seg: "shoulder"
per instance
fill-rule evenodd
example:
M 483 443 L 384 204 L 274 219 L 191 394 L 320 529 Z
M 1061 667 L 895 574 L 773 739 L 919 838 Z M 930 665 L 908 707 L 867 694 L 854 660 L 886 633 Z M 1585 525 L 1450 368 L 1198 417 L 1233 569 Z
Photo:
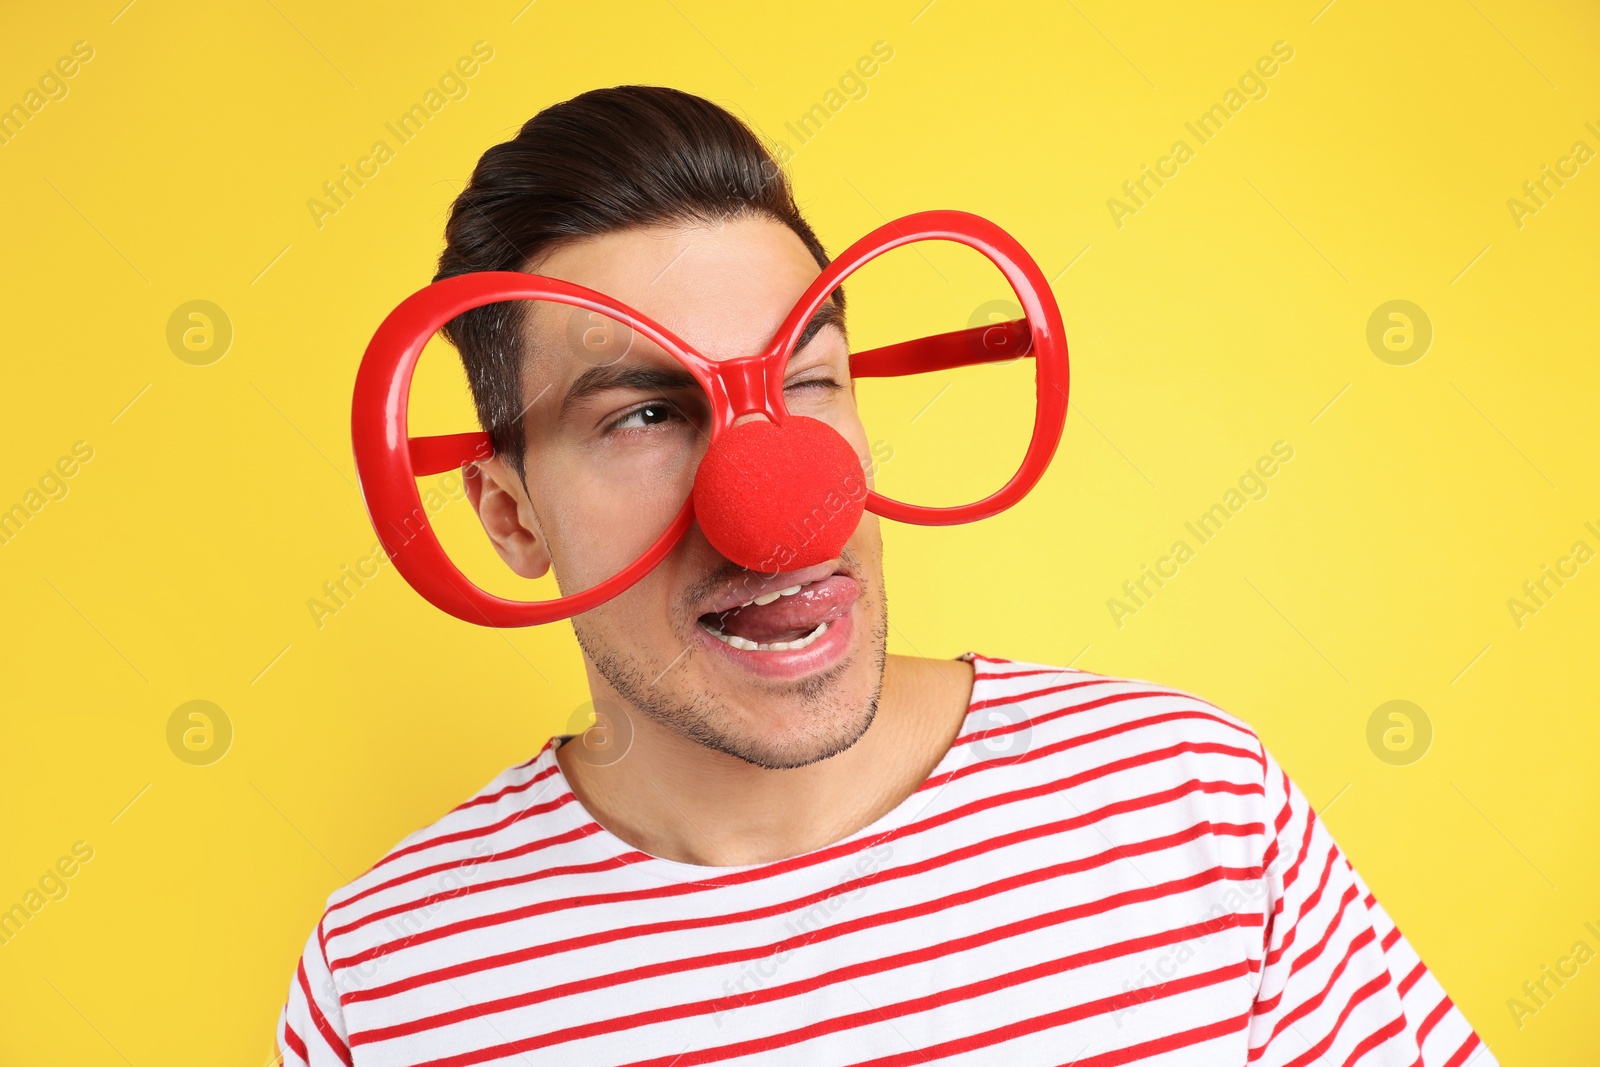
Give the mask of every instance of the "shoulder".
M 1013 748 L 1051 766 L 1056 773 L 1126 784 L 1131 779 L 1145 789 L 1159 782 L 1182 782 L 1199 775 L 1210 781 L 1231 782 L 1260 792 L 1265 784 L 1269 758 L 1255 730 L 1240 718 L 1195 694 L 1165 684 L 1065 667 L 972 654 L 965 656 L 975 668 L 971 729 L 1011 734 Z
M 547 846 L 569 836 L 566 806 L 574 799 L 558 774 L 552 737 L 534 758 L 504 770 L 486 785 L 431 824 L 406 836 L 383 855 L 371 868 L 330 895 L 314 935 L 332 968 L 383 949 L 384 943 L 414 941 L 423 930 L 445 921 L 446 904 L 499 876 L 509 859 L 536 864 L 549 857 Z
M 559 788 L 552 744 L 548 742 L 534 758 L 504 770 L 482 788 L 428 826 L 411 833 L 396 844 L 365 873 L 330 896 L 329 907 L 340 907 L 400 876 L 451 866 L 470 865 L 495 852 L 504 831 L 516 829 L 518 824 L 538 823 L 537 816 L 560 805 L 566 792 Z
M 1108 887 L 1095 893 L 1108 899 L 1164 901 L 1151 907 L 1170 909 L 1174 927 L 1187 914 L 1198 915 L 1217 905 L 1229 911 L 1265 897 L 1263 875 L 1279 828 L 1268 782 L 1270 761 L 1256 732 L 1238 717 L 1195 694 L 1157 682 L 1050 665 L 979 656 L 972 659 L 976 672 L 969 731 L 980 761 L 970 767 L 998 810 L 1014 809 L 1009 822 L 1059 828 L 1058 846 Z

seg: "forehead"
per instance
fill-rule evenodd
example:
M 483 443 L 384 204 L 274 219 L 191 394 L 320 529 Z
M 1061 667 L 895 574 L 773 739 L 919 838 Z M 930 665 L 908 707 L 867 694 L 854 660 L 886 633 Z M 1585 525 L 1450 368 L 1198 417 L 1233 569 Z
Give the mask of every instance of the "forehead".
M 593 288 L 657 321 L 710 359 L 724 359 L 761 351 L 820 268 L 799 237 L 788 226 L 767 217 L 629 228 L 565 244 L 533 268 L 533 272 Z M 546 332 L 558 326 L 550 315 L 530 315 L 530 328 Z M 559 338 L 546 338 L 557 343 L 536 346 L 540 351 L 565 352 Z M 577 353 L 566 353 L 564 357 L 579 361 Z M 641 336 L 633 343 L 649 345 Z

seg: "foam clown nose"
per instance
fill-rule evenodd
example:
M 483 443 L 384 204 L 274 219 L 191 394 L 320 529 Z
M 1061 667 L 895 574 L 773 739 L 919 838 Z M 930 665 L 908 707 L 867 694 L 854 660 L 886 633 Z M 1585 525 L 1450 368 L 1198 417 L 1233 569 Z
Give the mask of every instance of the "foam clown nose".
M 692 493 L 695 516 L 709 543 L 732 562 L 748 569 L 771 572 L 807 567 L 836 558 L 860 522 L 868 493 L 861 463 L 853 447 L 829 425 L 813 418 L 789 415 L 780 423 L 756 419 L 729 427 L 711 444 L 697 471 Z

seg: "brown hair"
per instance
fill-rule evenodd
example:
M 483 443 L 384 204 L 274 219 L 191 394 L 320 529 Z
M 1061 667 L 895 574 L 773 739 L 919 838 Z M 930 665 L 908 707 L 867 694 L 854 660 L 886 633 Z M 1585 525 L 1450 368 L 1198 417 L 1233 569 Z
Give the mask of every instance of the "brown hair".
M 469 272 L 527 270 L 562 243 L 630 227 L 668 223 L 713 222 L 730 217 L 767 216 L 790 227 L 824 269 L 830 259 L 796 206 L 787 178 L 753 132 L 732 113 L 700 97 L 667 87 L 631 85 L 589 91 L 537 113 L 513 139 L 486 150 L 452 206 L 435 281 Z M 522 387 L 526 301 L 511 301 L 475 308 L 450 321 L 442 331 L 462 357 L 480 422 L 498 454 L 509 458 L 520 477 L 525 475 Z M 842 289 L 833 296 L 842 305 Z

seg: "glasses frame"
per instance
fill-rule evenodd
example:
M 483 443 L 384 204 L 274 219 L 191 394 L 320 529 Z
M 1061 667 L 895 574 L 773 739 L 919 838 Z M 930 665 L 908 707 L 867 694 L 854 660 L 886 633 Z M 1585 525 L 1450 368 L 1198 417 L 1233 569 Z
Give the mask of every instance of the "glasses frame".
M 941 508 L 906 504 L 869 490 L 864 508 L 884 518 L 921 525 L 955 525 L 990 517 L 1016 504 L 1043 476 L 1063 434 L 1070 375 L 1067 344 L 1055 297 L 1037 264 L 1014 238 L 988 219 L 962 211 L 930 209 L 887 222 L 850 245 L 808 286 L 761 353 L 712 361 L 655 321 L 599 292 L 563 280 L 517 271 L 475 272 L 437 281 L 405 298 L 381 323 L 364 352 L 354 387 L 351 428 L 354 457 L 362 492 L 379 541 L 408 583 L 435 606 L 463 621 L 494 627 L 519 627 L 559 621 L 601 605 L 643 578 L 677 545 L 694 521 L 691 495 L 663 533 L 632 564 L 587 590 L 545 601 L 510 600 L 487 592 L 467 578 L 449 558 L 428 520 L 416 479 L 459 468 L 494 455 L 488 433 L 481 431 L 412 438 L 408 432 L 408 408 L 413 374 L 426 343 L 449 321 L 472 308 L 509 300 L 540 300 L 586 309 L 627 325 L 677 359 L 704 389 L 711 403 L 710 445 L 741 416 L 758 414 L 780 424 L 789 416 L 783 397 L 783 376 L 794 346 L 820 304 L 857 269 L 883 253 L 916 242 L 944 239 L 983 253 L 1004 274 L 1023 310 L 1025 318 L 944 333 L 850 354 L 851 378 L 897 376 L 1030 357 L 1036 361 L 1035 424 L 1028 448 L 1015 474 L 993 494 L 968 504 Z

